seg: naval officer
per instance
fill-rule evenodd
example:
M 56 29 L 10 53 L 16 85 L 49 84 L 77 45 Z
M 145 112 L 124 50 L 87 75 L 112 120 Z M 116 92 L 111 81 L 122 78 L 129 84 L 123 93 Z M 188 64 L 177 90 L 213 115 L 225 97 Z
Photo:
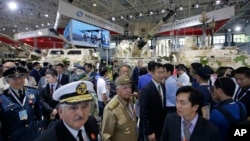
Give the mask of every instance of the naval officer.
M 59 101 L 59 105 L 58 112 L 61 119 L 51 127 L 45 131 L 42 135 L 34 141 L 97 141 L 98 137 L 98 128 L 97 121 L 94 117 L 89 115 L 90 111 L 90 101 L 94 100 L 88 89 L 88 84 L 81 81 L 75 81 L 77 82 L 72 82 L 61 87 L 56 90 L 53 94 L 53 100 Z
M 0 119 L 2 124 L 1 131 L 4 141 L 33 141 L 36 137 L 40 135 L 42 127 L 41 121 L 42 111 L 40 107 L 40 102 L 38 94 L 39 93 L 38 89 L 32 87 L 24 86 L 25 80 L 27 73 L 27 69 L 22 67 L 13 67 L 6 70 L 3 74 L 9 86 L 0 96 Z

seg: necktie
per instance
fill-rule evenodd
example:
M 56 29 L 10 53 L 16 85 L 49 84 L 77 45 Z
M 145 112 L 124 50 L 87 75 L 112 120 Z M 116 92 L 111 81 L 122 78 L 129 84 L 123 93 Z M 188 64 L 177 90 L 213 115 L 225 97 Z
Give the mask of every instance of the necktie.
M 82 134 L 82 130 L 79 130 L 77 136 L 79 137 L 79 141 L 84 141 Z
M 158 92 L 160 96 L 162 104 L 163 106 L 163 96 L 161 90 L 161 85 L 158 85 Z
M 189 141 L 190 139 L 191 134 L 189 128 L 191 127 L 192 123 L 188 121 L 184 121 L 184 135 L 186 140 L 184 141 Z
M 53 90 L 54 92 L 53 86 L 54 85 L 50 85 L 50 94 L 53 95 Z
M 58 75 L 58 84 L 60 84 L 61 76 L 62 75 Z
M 23 99 L 23 97 L 22 90 L 18 90 L 18 96 L 21 102 Z

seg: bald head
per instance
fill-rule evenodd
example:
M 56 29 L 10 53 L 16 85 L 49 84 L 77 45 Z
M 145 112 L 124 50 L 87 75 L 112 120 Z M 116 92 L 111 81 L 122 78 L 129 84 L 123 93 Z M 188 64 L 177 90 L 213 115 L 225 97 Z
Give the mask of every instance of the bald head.
M 15 67 L 17 65 L 15 63 L 11 61 L 8 61 L 4 63 L 3 66 L 3 72 L 4 72 L 10 68 Z

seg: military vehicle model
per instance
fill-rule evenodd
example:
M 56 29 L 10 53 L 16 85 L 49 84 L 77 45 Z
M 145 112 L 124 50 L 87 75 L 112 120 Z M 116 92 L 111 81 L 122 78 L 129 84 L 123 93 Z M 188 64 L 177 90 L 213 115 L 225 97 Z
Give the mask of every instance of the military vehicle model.
M 3 59 L 6 60 L 37 60 L 41 58 L 41 54 L 39 52 L 35 51 L 34 47 L 31 46 L 25 43 L 23 43 L 19 41 L 15 40 L 12 38 L 6 35 L 0 33 L 0 37 L 1 36 L 13 42 L 14 45 L 15 43 L 15 46 L 13 46 L 11 45 L 0 41 L 0 49 L 1 53 L 0 53 L 2 61 Z
M 125 63 L 131 66 L 135 66 L 136 65 L 138 60 L 144 60 L 142 61 L 146 64 L 148 62 L 152 60 L 160 61 L 164 61 L 159 56 L 155 56 L 153 49 L 150 49 L 150 48 L 147 43 L 150 39 L 152 39 L 161 26 L 167 22 L 175 13 L 175 10 L 168 10 L 168 13 L 161 19 L 159 23 L 154 26 L 142 39 L 136 42 L 132 42 L 125 40 L 122 41 L 116 48 L 116 52 L 113 58 L 115 60 L 119 60 L 117 61 L 121 64 Z

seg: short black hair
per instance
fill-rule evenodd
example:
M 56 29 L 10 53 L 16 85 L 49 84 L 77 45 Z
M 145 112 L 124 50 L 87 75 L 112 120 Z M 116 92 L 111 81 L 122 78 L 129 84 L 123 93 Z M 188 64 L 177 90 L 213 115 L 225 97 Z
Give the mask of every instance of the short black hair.
M 45 73 L 46 74 L 44 75 L 49 74 L 53 76 L 58 76 L 58 74 L 56 70 L 51 68 L 48 68 Z
M 201 94 L 198 90 L 191 86 L 184 86 L 182 87 L 181 87 L 177 90 L 176 95 L 177 96 L 181 93 L 189 93 L 189 97 L 188 98 L 192 105 L 192 106 L 197 105 L 199 106 L 198 111 L 200 111 L 202 106 L 203 106 L 204 96 L 203 98 L 202 92 Z
M 235 70 L 233 72 L 234 76 L 236 74 L 243 74 L 248 78 L 250 78 L 250 68 L 246 67 L 240 67 Z
M 64 65 L 61 63 L 59 63 L 55 66 L 58 66 L 64 68 Z
M 93 65 L 90 63 L 85 63 L 84 66 L 86 66 L 91 69 L 93 68 Z
M 194 72 L 198 70 L 202 67 L 202 64 L 197 62 L 193 62 L 195 63 L 191 63 L 191 66 L 194 71 Z
M 174 69 L 174 65 L 170 64 L 171 63 L 167 63 L 165 64 L 164 65 L 164 66 L 166 69 L 168 73 L 170 71 L 172 76 Z
M 108 67 L 104 65 L 100 65 L 99 68 L 99 72 L 100 76 L 104 76 L 107 71 L 108 73 Z
M 235 94 L 234 93 L 236 86 L 235 82 L 229 77 L 218 77 L 214 83 L 214 86 L 217 88 L 221 88 L 225 94 L 231 97 Z

